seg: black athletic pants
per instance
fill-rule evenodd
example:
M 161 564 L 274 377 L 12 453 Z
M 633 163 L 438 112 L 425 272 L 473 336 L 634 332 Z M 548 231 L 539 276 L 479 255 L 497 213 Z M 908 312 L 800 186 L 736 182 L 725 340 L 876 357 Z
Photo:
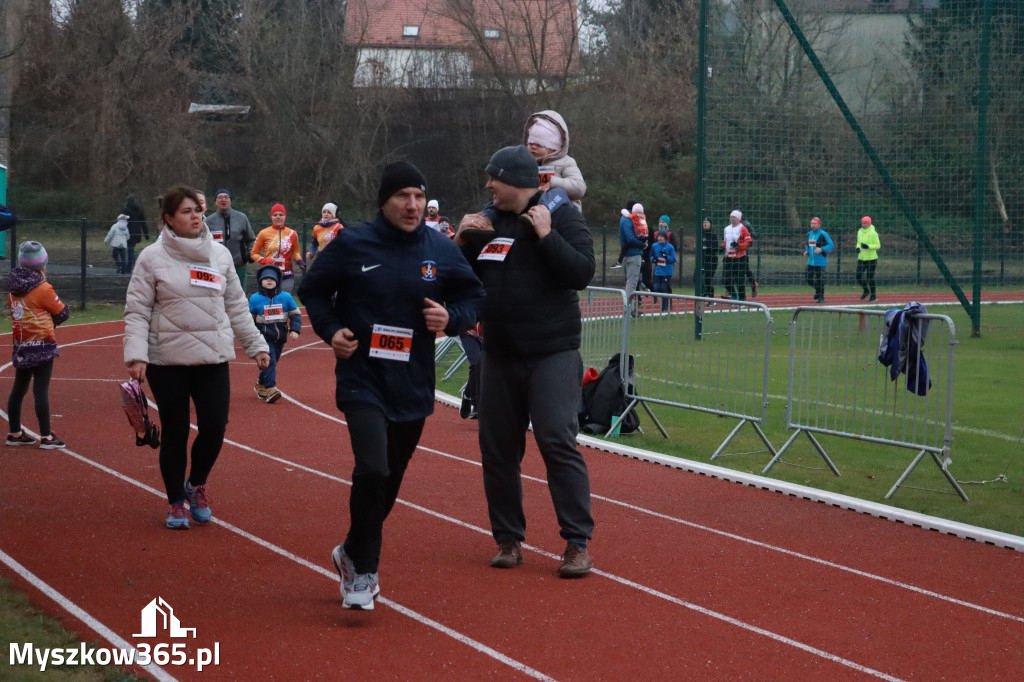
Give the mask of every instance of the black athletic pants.
M 349 403 L 341 406 L 348 424 L 352 450 L 355 460 L 349 504 L 350 514 L 350 526 L 344 545 L 345 553 L 352 559 L 357 573 L 377 573 L 382 544 L 382 525 L 395 504 L 406 469 L 421 436 L 425 419 L 403 422 L 389 422 L 380 408 L 368 403 Z
M 16 368 L 14 381 L 9 398 L 7 407 L 10 432 L 16 433 L 22 429 L 21 419 L 22 403 L 31 382 L 33 383 L 34 409 L 38 420 L 40 437 L 45 437 L 51 435 L 50 413 L 48 395 L 53 366 L 53 359 L 42 364 L 29 368 Z
M 185 500 L 184 484 L 188 460 L 188 441 L 190 434 L 190 403 L 195 404 L 197 433 L 191 449 L 191 468 L 188 475 L 189 482 L 194 486 L 205 485 L 221 449 L 228 420 L 230 396 L 230 384 L 228 362 L 218 364 L 190 366 L 148 365 L 146 375 L 159 411 L 161 438 L 159 461 L 168 501 L 171 504 Z

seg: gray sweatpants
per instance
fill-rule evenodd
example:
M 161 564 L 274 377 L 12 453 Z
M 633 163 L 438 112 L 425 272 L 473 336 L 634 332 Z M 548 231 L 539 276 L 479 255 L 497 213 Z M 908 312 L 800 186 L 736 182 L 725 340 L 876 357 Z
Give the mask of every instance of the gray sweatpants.
M 485 491 L 493 536 L 497 542 L 512 539 L 525 540 L 526 525 L 521 478 L 521 463 L 525 454 L 527 429 L 532 420 L 535 439 L 546 467 L 549 489 L 563 539 L 579 541 L 592 538 L 594 523 L 591 515 L 589 474 L 582 454 L 577 450 L 575 439 L 578 433 L 577 411 L 581 398 L 582 362 L 579 352 L 574 350 L 527 358 L 495 355 L 484 350 L 481 361 L 481 380 L 479 402 L 479 435 Z

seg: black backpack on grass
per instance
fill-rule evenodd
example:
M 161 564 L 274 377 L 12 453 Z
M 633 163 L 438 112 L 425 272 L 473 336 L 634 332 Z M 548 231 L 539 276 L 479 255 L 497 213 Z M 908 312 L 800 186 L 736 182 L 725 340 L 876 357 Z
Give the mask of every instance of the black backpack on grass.
M 603 435 L 609 430 L 614 419 L 624 412 L 628 403 L 626 396 L 626 389 L 620 377 L 620 354 L 615 354 L 596 378 L 582 388 L 582 403 L 579 415 L 579 422 L 583 433 Z M 634 408 L 630 410 L 620 422 L 620 433 L 632 433 L 639 429 L 639 418 Z M 634 357 L 629 355 L 626 379 L 631 393 L 633 391 L 634 371 Z

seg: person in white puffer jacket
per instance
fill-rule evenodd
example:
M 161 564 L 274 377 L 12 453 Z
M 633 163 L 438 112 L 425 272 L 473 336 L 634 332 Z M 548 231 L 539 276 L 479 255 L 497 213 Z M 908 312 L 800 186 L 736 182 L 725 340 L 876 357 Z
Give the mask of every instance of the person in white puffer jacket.
M 228 419 L 230 388 L 228 362 L 235 358 L 234 339 L 238 339 L 247 354 L 261 370 L 269 365 L 268 346 L 249 313 L 247 300 L 238 279 L 230 251 L 214 240 L 202 218 L 199 198 L 191 188 L 176 185 L 161 197 L 161 238 L 140 252 L 128 287 L 125 311 L 124 360 L 131 377 L 140 381 L 148 378 L 160 415 L 162 434 L 159 462 L 169 505 L 166 526 L 173 529 L 189 528 L 188 512 L 196 523 L 206 523 L 212 518 L 206 481 L 221 449 Z M 192 448 L 191 469 L 186 480 L 191 401 L 195 406 L 199 430 Z

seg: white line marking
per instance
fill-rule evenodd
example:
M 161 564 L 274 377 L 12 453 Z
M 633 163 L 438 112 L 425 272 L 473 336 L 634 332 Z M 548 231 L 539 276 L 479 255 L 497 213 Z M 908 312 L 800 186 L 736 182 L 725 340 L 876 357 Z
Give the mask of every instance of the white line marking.
M 0 550 L 0 560 L 6 565 L 50 599 L 91 629 L 110 644 L 119 649 L 135 649 L 133 645 L 125 640 L 62 594 L 50 586 L 8 554 Z M 175 682 L 177 680 L 154 662 L 142 668 L 162 682 Z M 136 649 L 135 658 L 139 655 Z

